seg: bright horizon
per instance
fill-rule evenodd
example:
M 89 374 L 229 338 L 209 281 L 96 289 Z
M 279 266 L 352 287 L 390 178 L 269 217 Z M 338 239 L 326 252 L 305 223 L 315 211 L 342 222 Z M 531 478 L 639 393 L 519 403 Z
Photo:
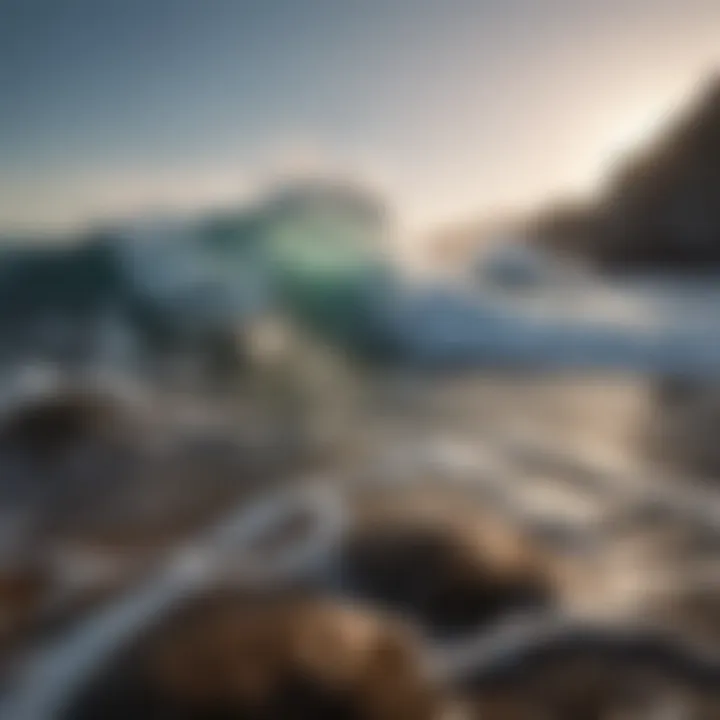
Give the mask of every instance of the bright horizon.
M 642 141 L 720 65 L 720 4 L 712 0 L 687 0 L 682 5 L 664 0 L 392 0 L 292 0 L 5 0 L 0 13 L 0 229 L 60 228 L 155 209 L 188 209 L 227 204 L 248 197 L 287 174 L 349 175 L 378 189 L 398 213 L 400 226 L 410 233 L 539 203 L 560 193 L 591 191 L 613 157 Z

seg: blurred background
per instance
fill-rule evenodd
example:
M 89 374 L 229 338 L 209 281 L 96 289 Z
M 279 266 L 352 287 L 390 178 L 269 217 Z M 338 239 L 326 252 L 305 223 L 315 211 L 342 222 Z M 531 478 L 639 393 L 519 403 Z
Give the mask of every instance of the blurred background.
M 716 438 L 720 416 L 720 7 L 715 0 L 443 0 L 0 0 L 0 717 L 10 720 L 297 718 L 417 719 L 457 716 L 493 720 L 720 719 L 720 450 Z M 399 644 L 410 667 L 386 665 L 398 625 L 420 635 L 416 645 Z M 249 667 L 258 655 L 272 657 L 262 678 Z M 429 679 L 418 668 L 429 659 L 446 669 Z

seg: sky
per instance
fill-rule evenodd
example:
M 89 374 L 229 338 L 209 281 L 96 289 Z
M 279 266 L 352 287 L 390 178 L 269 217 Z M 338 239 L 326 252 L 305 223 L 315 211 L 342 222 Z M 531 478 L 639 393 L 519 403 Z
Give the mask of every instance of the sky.
M 286 174 L 352 175 L 381 190 L 396 211 L 399 223 L 412 232 L 539 202 L 559 194 L 592 188 L 614 157 L 649 133 L 713 71 L 720 71 L 720 3 L 716 0 L 267 0 L 0 0 L 0 230 L 58 227 L 153 209 L 190 208 L 241 201 Z

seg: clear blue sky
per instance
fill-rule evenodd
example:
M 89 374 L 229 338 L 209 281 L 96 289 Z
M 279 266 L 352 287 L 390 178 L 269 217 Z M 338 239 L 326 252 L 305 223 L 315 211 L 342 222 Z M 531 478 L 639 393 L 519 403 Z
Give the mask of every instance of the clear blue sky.
M 536 200 L 559 189 L 589 182 L 614 148 L 642 133 L 653 118 L 680 100 L 704 74 L 720 66 L 720 2 L 714 0 L 293 0 L 0 0 L 0 228 L 66 223 L 160 204 L 193 205 L 240 196 L 282 167 L 347 168 L 382 184 L 406 221 L 417 227 Z

